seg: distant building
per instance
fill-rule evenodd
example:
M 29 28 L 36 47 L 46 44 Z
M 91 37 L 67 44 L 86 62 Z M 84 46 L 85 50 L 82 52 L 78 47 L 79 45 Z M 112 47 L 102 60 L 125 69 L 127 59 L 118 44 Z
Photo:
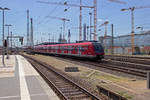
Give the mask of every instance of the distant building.
M 135 34 L 134 39 L 135 48 L 136 47 L 140 48 L 139 49 L 143 48 L 145 49 L 146 47 L 146 52 L 149 52 L 150 50 L 150 31 L 146 31 L 148 32 L 144 32 L 140 34 Z M 114 48 L 119 48 L 119 49 L 121 48 L 123 49 L 130 48 L 127 50 L 131 52 L 132 51 L 131 48 L 131 35 L 124 35 L 120 36 L 114 37 Z M 110 49 L 111 47 L 112 37 L 110 36 L 106 36 L 105 38 L 103 37 L 99 37 L 99 41 L 104 45 L 105 43 L 105 49 Z M 122 51 L 124 50 L 119 50 Z

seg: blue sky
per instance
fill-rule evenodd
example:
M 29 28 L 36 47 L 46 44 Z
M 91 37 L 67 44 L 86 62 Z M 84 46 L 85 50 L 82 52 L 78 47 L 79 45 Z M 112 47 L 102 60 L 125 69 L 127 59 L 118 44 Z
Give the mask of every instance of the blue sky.
M 60 6 L 56 5 L 42 4 L 35 2 L 38 0 L 0 0 L 0 7 L 7 7 L 11 9 L 10 11 L 6 11 L 5 16 L 5 24 L 12 24 L 11 31 L 16 35 L 21 35 L 26 37 L 26 23 L 27 25 L 26 18 L 26 10 L 29 9 L 30 11 L 30 15 L 33 19 L 34 29 L 34 42 L 48 41 L 49 36 L 48 35 L 50 32 L 52 38 L 53 34 L 57 40 L 58 39 L 60 31 L 60 27 L 62 26 L 62 21 L 56 19 L 46 18 L 46 16 L 64 17 L 71 20 L 71 21 L 66 23 L 66 33 L 68 29 L 71 29 L 71 40 L 73 41 L 78 40 L 78 29 L 74 29 L 73 27 L 78 27 L 79 23 L 79 8 L 71 7 Z M 107 20 L 111 23 L 108 25 L 108 36 L 110 33 L 111 29 L 110 24 L 113 23 L 114 25 L 115 36 L 129 34 L 131 31 L 131 22 L 130 24 L 131 19 L 131 15 L 129 11 L 123 12 L 120 11 L 120 9 L 135 6 L 150 6 L 150 4 L 149 0 L 121 0 L 127 2 L 127 4 L 126 5 L 117 3 L 110 2 L 107 0 L 97 0 L 98 2 L 98 6 L 97 11 L 98 15 L 97 16 L 99 21 L 98 22 L 98 26 L 102 24 L 105 20 Z M 149 19 L 150 13 L 150 8 L 146 8 L 142 9 L 139 9 L 135 10 L 135 26 L 143 26 L 145 31 L 150 29 L 150 17 Z M 94 11 L 91 9 L 84 8 L 83 11 L 83 22 L 81 23 L 87 23 L 85 24 L 89 25 L 89 17 L 88 13 Z M 43 1 L 58 2 L 62 2 L 66 1 L 71 4 L 79 4 L 79 0 L 40 0 Z M 1 45 L 2 27 L 2 14 L 0 11 L 0 43 Z M 93 5 L 93 0 L 82 0 L 83 5 Z M 99 27 L 96 28 L 103 30 L 100 32 L 98 32 L 98 36 L 103 36 L 104 34 L 104 27 L 99 28 Z M 68 8 L 68 12 L 64 12 L 64 8 Z M 7 28 L 5 28 L 5 34 L 7 34 Z M 134 29 L 138 32 L 140 31 L 138 30 Z M 26 43 L 26 39 L 25 37 L 25 41 Z M 67 34 L 66 37 L 67 39 Z

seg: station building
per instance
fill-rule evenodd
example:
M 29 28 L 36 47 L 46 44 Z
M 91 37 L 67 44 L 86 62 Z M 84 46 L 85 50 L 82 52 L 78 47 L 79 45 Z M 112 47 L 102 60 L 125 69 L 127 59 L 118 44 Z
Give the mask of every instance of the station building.
M 135 34 L 134 38 L 135 50 L 135 54 L 150 54 L 150 31 L 145 31 L 147 32 L 143 32 L 139 34 L 137 34 L 139 33 Z M 115 42 L 113 44 L 114 48 L 113 46 L 114 50 L 113 48 L 115 54 L 132 54 L 131 43 L 131 35 L 124 35 L 120 36 L 114 37 L 113 41 Z M 99 37 L 99 41 L 102 43 L 105 48 L 105 52 L 109 54 L 110 52 L 111 54 L 112 48 L 112 37 L 110 36 L 106 36 L 105 38 L 103 37 Z

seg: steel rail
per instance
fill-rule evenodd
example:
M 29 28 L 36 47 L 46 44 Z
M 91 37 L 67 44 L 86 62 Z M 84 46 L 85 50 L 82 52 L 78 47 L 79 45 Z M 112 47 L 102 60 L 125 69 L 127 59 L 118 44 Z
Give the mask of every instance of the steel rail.
M 64 73 L 61 72 L 49 65 L 40 61 L 38 61 L 28 56 L 22 55 L 34 66 L 34 68 L 35 66 L 39 73 L 43 75 L 41 76 L 44 76 L 44 80 L 45 78 L 53 87 L 54 85 L 55 91 L 59 91 L 56 93 L 59 93 L 59 97 L 61 93 L 62 94 L 61 97 L 63 97 L 63 100 L 69 100 L 67 99 L 69 98 L 64 95 L 63 94 L 59 88 L 53 83 L 51 83 L 53 82 L 46 77 L 48 76 L 45 76 L 45 73 L 43 73 L 36 67 L 38 63 L 39 66 L 43 66 L 42 67 L 47 69 L 48 71 L 52 71 L 54 73 L 58 76 L 59 76 L 63 79 L 68 80 L 66 81 L 72 84 L 88 96 L 93 100 L 102 100 L 100 98 L 93 94 L 92 94 L 88 91 L 82 87 L 78 84 L 73 81 L 65 76 Z

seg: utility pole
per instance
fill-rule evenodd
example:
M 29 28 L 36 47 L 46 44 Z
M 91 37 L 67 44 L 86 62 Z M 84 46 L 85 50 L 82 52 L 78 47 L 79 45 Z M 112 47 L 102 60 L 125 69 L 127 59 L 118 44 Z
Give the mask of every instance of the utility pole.
M 12 50 L 12 31 L 11 33 L 11 52 Z
M 65 40 L 65 20 L 63 20 L 63 40 Z
M 29 10 L 27 10 L 27 46 L 31 45 L 28 43 L 30 43 L 29 32 Z
M 49 44 L 50 42 L 50 36 L 51 34 L 49 32 Z
M 92 20 L 92 13 L 89 13 L 90 17 L 90 28 L 89 26 L 90 30 L 90 41 L 92 38 L 91 39 L 92 32 L 91 32 Z
M 89 26 L 87 26 L 87 41 L 89 37 Z
M 112 51 L 111 53 L 114 54 L 114 26 L 115 25 L 111 24 L 112 30 L 112 42 L 111 43 L 113 44 L 111 46 L 113 47 L 111 47 Z
M 134 12 L 135 8 L 133 8 L 135 7 L 131 8 L 131 23 L 132 27 L 131 36 L 132 50 L 132 55 L 135 51 L 134 48 L 135 50 L 134 41 L 134 32 L 135 34 L 134 27 Z
M 8 8 L 4 8 L 0 7 L 0 11 L 1 9 L 2 11 L 3 18 L 2 16 L 3 22 L 2 26 L 3 30 L 2 28 L 3 32 L 2 39 L 3 37 L 2 42 L 3 43 L 2 50 L 2 60 L 3 66 L 5 66 L 4 59 L 4 54 L 5 50 L 4 43 L 4 11 L 7 10 L 11 10 Z
M 97 0 L 94 0 L 94 39 L 96 42 L 97 38 Z
M 68 43 L 70 43 L 70 36 L 71 38 L 70 28 L 68 31 Z
M 33 19 L 31 17 L 30 21 L 31 19 L 31 28 L 30 41 L 30 45 L 32 48 L 34 44 L 33 39 Z
M 80 17 L 79 24 L 80 22 L 79 27 L 79 41 L 83 40 L 82 39 L 82 0 L 80 0 Z
M 84 31 L 83 29 L 84 36 L 83 40 L 86 41 L 86 24 L 84 24 Z
M 105 24 L 105 28 L 104 41 L 105 41 L 104 44 L 106 50 L 107 48 L 106 43 L 107 39 L 106 41 L 107 35 L 107 24 Z
M 7 57 L 5 58 L 9 59 L 9 53 L 8 55 L 9 51 L 9 27 L 13 25 L 10 24 L 5 24 L 7 25 L 4 25 L 8 27 L 8 31 L 7 44 Z

